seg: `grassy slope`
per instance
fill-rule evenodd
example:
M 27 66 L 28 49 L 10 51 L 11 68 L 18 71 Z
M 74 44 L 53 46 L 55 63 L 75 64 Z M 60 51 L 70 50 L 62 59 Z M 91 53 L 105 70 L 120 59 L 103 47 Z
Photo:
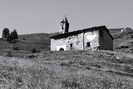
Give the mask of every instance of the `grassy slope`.
M 25 48 L 25 50 L 29 50 L 33 48 L 36 48 L 40 50 L 49 50 L 50 41 L 49 40 L 49 34 L 43 33 L 39 33 L 41 34 L 32 34 L 28 35 L 30 34 L 26 35 L 22 35 L 19 37 L 20 39 L 21 44 L 20 42 L 19 44 L 21 48 Z
M 133 56 L 129 54 L 111 52 L 103 51 L 98 52 L 86 51 L 73 51 L 69 52 L 45 52 L 39 53 L 37 58 L 27 59 L 17 58 L 11 57 L 13 58 L 7 57 L 0 57 L 0 89 L 132 89 L 133 87 L 133 63 L 132 65 L 133 60 Z
M 133 53 L 133 29 L 129 28 L 125 28 L 125 31 L 124 32 L 120 32 L 120 29 L 115 30 L 117 31 L 114 30 L 110 31 L 114 38 L 114 50 L 116 51 L 127 52 L 125 53 L 129 52 L 127 53 Z
M 35 48 L 36 49 L 39 51 L 45 50 L 49 50 L 50 42 L 49 38 L 49 34 L 45 33 L 39 33 L 37 34 L 33 34 L 19 35 L 19 38 L 18 42 L 13 44 L 14 43 L 9 43 L 6 41 L 2 41 L 4 40 L 0 39 L 0 46 L 1 52 L 0 50 L 0 55 L 3 55 L 3 53 L 7 53 L 9 51 L 13 51 L 14 48 L 20 49 L 15 51 L 20 52 L 21 50 L 22 54 L 24 52 L 25 53 L 29 52 L 27 53 L 31 53 L 31 50 Z
M 25 53 L 23 54 L 31 53 L 31 50 L 35 48 L 39 51 L 45 50 L 46 51 L 50 49 L 50 41 L 49 36 L 53 34 L 41 33 L 37 33 L 39 34 L 32 34 L 20 35 L 19 37 L 19 41 L 17 43 L 13 44 L 7 42 L 0 39 L 0 46 L 1 52 L 0 50 L 0 55 L 3 55 L 3 53 L 7 53 L 9 51 L 14 50 L 12 49 L 17 48 L 20 50 L 17 50 L 17 52 L 22 51 L 19 53 Z M 128 28 L 128 30 L 122 33 L 119 31 L 121 31 L 121 27 L 120 29 L 110 29 L 110 31 L 114 38 L 114 50 L 121 51 L 129 52 L 133 52 L 133 39 L 132 41 L 133 35 L 133 31 L 129 33 L 128 31 L 130 31 L 130 28 Z M 121 48 L 121 46 L 128 46 L 128 48 Z
M 17 47 L 21 50 L 15 50 L 11 52 L 13 56 L 23 57 L 28 55 L 28 58 L 24 58 L 4 57 L 0 57 L 0 89 L 110 89 L 108 88 L 115 89 L 132 89 L 133 87 L 133 58 L 132 54 L 128 54 L 115 52 L 107 51 L 98 51 L 94 52 L 90 51 L 81 51 L 55 52 L 43 51 L 49 49 L 49 41 L 48 34 L 33 34 L 29 35 L 24 35 L 20 36 L 19 42 L 15 44 L 10 44 L 5 41 L 0 40 L 1 55 L 4 55 L 1 53 L 7 53 L 3 51 L 11 51 L 12 47 Z M 113 34 L 116 38 L 114 43 L 116 48 L 121 46 L 119 45 L 122 44 L 127 41 L 132 41 L 132 33 L 126 33 L 122 34 L 118 32 L 119 33 L 114 32 Z M 36 48 L 39 50 L 44 50 L 39 53 L 37 53 L 31 54 L 31 49 Z M 123 49 L 124 48 L 117 49 L 121 51 L 123 50 Z M 130 44 L 125 44 L 128 45 Z

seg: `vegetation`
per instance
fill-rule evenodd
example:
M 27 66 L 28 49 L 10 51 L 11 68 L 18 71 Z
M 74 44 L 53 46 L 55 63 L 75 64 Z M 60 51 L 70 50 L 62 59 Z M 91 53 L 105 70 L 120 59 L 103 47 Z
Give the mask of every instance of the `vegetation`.
M 18 35 L 15 29 L 13 32 L 12 31 L 9 38 L 9 42 L 10 41 L 18 39 Z
M 36 53 L 40 51 L 35 48 L 34 47 L 31 51 L 32 53 Z
M 1 80 L 0 84 L 0 88 L 3 89 L 132 89 L 133 87 L 133 82 L 132 78 L 133 74 L 132 67 L 133 67 L 132 63 L 132 59 L 133 57 L 129 57 L 129 55 L 125 54 L 124 53 L 122 57 L 120 53 L 108 51 L 87 51 L 59 52 L 45 52 L 47 51 L 40 53 L 39 52 L 38 57 L 23 59 L 25 58 L 9 57 L 1 57 L 0 60 L 1 65 L 0 66 L 0 80 Z M 121 59 L 117 59 L 118 56 L 121 56 Z M 65 64 L 63 65 L 60 64 Z
M 10 33 L 10 30 L 8 28 L 4 28 L 2 33 L 2 37 L 3 39 L 8 41 L 9 42 L 14 42 L 12 43 L 16 42 L 18 38 L 18 34 L 16 30 L 12 30 L 14 31 Z
M 11 32 L 7 40 L 8 41 L 13 43 L 17 41 L 18 39 L 18 35 L 16 30 L 13 30 L 13 32 Z
M 4 57 L 0 56 L 0 89 L 132 89 L 133 87 L 133 55 L 131 54 L 130 53 L 133 45 L 131 44 L 133 43 L 132 36 L 132 32 L 128 33 L 125 29 L 123 34 L 123 31 L 122 33 L 118 32 L 118 34 L 113 34 L 114 36 L 114 49 L 120 52 L 110 51 L 70 51 L 52 52 L 48 51 L 50 43 L 49 38 L 49 34 L 37 34 L 23 35 L 19 35 L 19 41 L 16 43 L 12 44 L 2 40 L 0 40 L 0 55 L 6 56 Z M 123 53 L 125 51 L 129 52 L 127 53 Z M 124 49 L 124 51 L 122 52 L 121 51 Z M 37 51 L 39 50 L 40 52 Z
M 4 28 L 2 34 L 2 38 L 4 39 L 8 39 L 8 38 L 10 34 L 10 32 L 8 28 Z

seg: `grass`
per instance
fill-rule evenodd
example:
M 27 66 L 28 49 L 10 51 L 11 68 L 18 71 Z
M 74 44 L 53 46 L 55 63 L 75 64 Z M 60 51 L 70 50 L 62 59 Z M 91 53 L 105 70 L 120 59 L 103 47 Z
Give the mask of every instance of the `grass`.
M 0 39 L 0 55 L 4 55 L 0 57 L 0 89 L 133 89 L 133 55 L 129 53 L 125 53 L 121 52 L 124 49 L 125 52 L 129 52 L 128 50 L 132 48 L 132 40 L 130 35 L 133 35 L 131 34 L 122 34 L 118 33 L 117 35 L 114 31 L 116 39 L 114 40 L 115 48 L 120 48 L 114 50 L 120 51 L 119 52 L 111 51 L 74 51 L 56 52 L 52 52 L 48 51 L 50 42 L 49 41 L 49 34 L 39 34 L 21 35 L 19 36 L 19 40 L 16 44 L 11 44 L 7 42 Z M 125 44 L 123 46 L 127 48 L 121 48 L 121 44 Z
M 19 35 L 19 39 L 18 42 L 14 43 L 10 43 L 1 39 L 0 40 L 0 46 L 1 52 L 0 50 L 0 55 L 4 55 L 1 53 L 5 53 L 5 51 L 10 50 L 10 51 L 15 50 L 19 50 L 17 51 L 21 50 L 29 52 L 33 53 L 32 52 L 32 50 L 35 49 L 39 51 L 45 50 L 48 51 L 49 49 L 50 42 L 49 38 L 49 34 L 45 33 L 39 33 L 37 34 L 31 34 L 23 35 Z
M 132 68 L 133 66 L 131 62 L 132 58 L 128 56 L 122 56 L 122 54 L 120 60 L 115 57 L 120 54 L 122 53 L 118 53 L 110 51 L 74 51 L 68 52 L 70 51 L 64 52 L 48 52 L 45 51 L 41 53 L 38 53 L 37 57 L 33 58 L 28 58 L 8 57 L 0 57 L 0 89 L 132 89 L 133 87 L 133 74 Z M 121 60 L 121 62 L 117 61 Z

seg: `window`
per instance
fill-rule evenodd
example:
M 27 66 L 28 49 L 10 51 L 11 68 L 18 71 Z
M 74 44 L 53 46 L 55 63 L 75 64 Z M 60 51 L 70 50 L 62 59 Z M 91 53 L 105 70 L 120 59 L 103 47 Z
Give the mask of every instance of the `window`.
M 61 47 L 59 51 L 64 51 L 63 47 L 62 49 Z
M 71 42 L 70 47 L 71 48 L 72 48 L 73 44 Z
M 71 42 L 70 46 L 70 50 L 74 49 L 73 48 L 73 44 Z
M 87 42 L 86 45 L 86 47 L 90 47 L 90 42 Z

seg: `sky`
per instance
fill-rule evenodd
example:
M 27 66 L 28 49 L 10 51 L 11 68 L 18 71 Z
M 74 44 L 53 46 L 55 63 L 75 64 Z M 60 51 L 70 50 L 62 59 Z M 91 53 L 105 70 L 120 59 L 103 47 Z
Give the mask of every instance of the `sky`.
M 77 30 L 90 27 L 96 26 L 105 25 L 109 28 L 114 28 L 129 27 L 133 28 L 133 0 L 0 0 L 0 30 L 2 33 L 2 30 L 6 27 L 12 30 L 16 29 L 19 34 L 41 33 L 50 33 L 57 32 L 61 29 L 59 24 L 63 17 L 65 16 L 67 17 L 70 24 L 70 31 Z

